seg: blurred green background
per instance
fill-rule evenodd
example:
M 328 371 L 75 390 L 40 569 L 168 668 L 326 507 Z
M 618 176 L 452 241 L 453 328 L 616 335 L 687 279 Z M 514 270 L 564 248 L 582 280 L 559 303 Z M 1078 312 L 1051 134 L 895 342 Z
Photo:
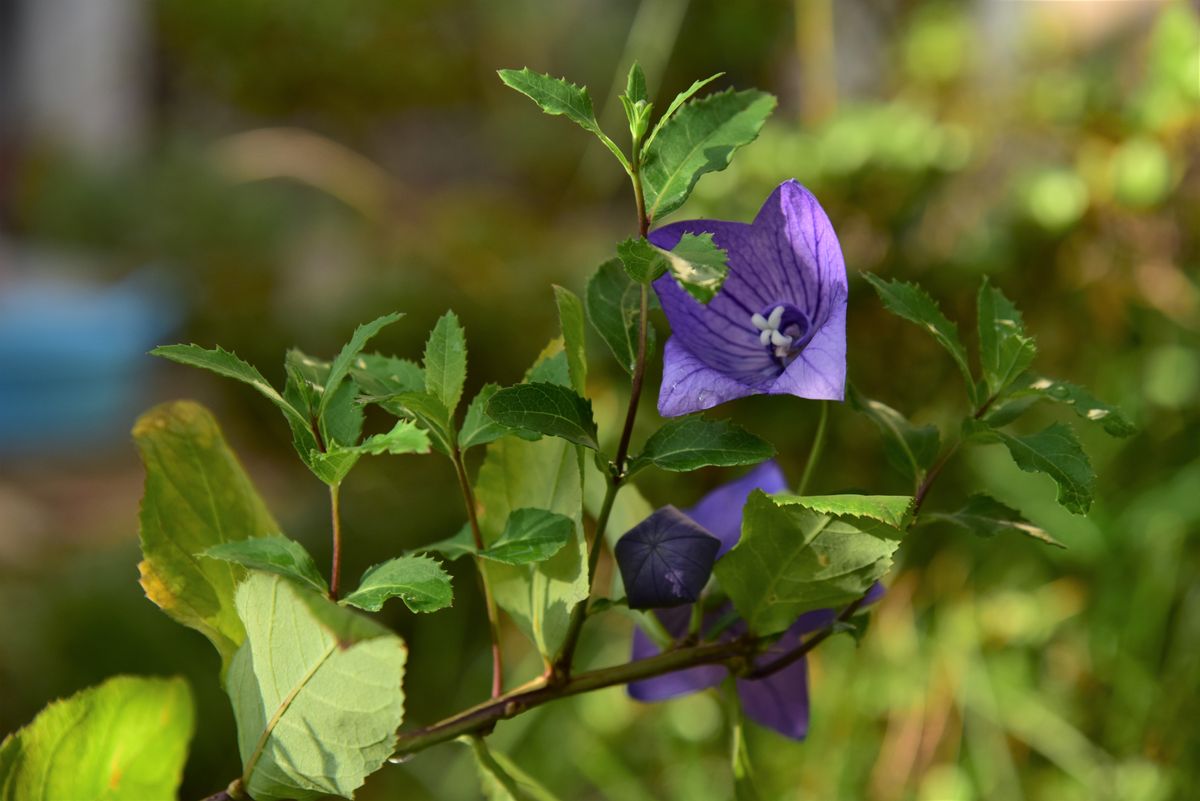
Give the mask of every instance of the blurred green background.
M 238 773 L 234 728 L 209 645 L 146 602 L 136 582 L 136 513 L 142 475 L 127 434 L 137 413 L 158 400 L 187 396 L 208 403 L 287 531 L 327 562 L 325 490 L 295 460 L 279 414 L 246 388 L 141 355 L 150 345 L 183 340 L 231 348 L 280 383 L 286 346 L 330 357 L 356 323 L 397 308 L 409 315 L 379 338 L 379 349 L 415 357 L 440 311 L 454 307 L 469 330 L 471 386 L 515 380 L 555 330 L 550 282 L 580 290 L 589 274 L 635 226 L 627 184 L 598 143 L 502 87 L 493 70 L 526 65 L 587 84 L 613 138 L 625 129 L 615 97 L 631 59 L 640 58 L 661 105 L 696 78 L 725 71 L 717 86 L 758 87 L 779 95 L 780 111 L 727 172 L 706 178 L 679 217 L 750 218 L 775 184 L 795 176 L 820 197 L 840 236 L 851 278 L 850 376 L 863 390 L 921 421 L 953 425 L 965 404 L 953 365 L 923 333 L 886 315 L 857 271 L 921 280 L 971 338 L 974 292 L 984 272 L 1019 304 L 1040 346 L 1039 371 L 1086 385 L 1133 416 L 1140 433 L 1124 441 L 1080 429 L 1100 479 L 1091 516 L 1074 518 L 1055 505 L 1049 480 L 1017 471 L 1000 448 L 970 450 L 938 484 L 928 508 L 951 508 L 981 485 L 1070 546 L 1063 552 L 1018 539 L 979 541 L 930 525 L 911 536 L 862 645 L 837 637 L 812 658 L 814 723 L 803 745 L 751 729 L 749 748 L 767 799 L 1159 801 L 1200 798 L 1200 18 L 1187 2 L 564 0 L 560 3 L 360 0 L 352 5 L 291 0 L 2 0 L 0 21 L 0 300 L 0 461 L 0 734 L 24 724 L 47 702 L 119 672 L 187 675 L 200 705 L 183 798 L 207 796 Z M 732 795 L 723 706 L 714 694 L 640 707 L 615 688 L 542 708 L 498 728 L 492 742 L 565 799 L 722 799 Z M 348 576 L 391 554 L 455 532 L 463 517 L 448 463 L 411 457 L 365 461 L 343 490 Z M 472 577 L 457 563 L 455 608 L 418 619 L 396 604 L 384 615 L 410 643 L 408 721 L 420 725 L 482 699 L 489 670 L 483 614 Z M 903 492 L 871 424 L 838 406 L 814 491 Z M 480 796 L 468 750 L 451 743 L 379 772 L 358 798 L 471 799 Z M 755 397 L 726 408 L 779 447 L 784 468 L 797 478 L 816 422 L 816 404 Z M 653 503 L 685 505 L 730 475 L 715 471 L 688 478 L 647 475 L 642 490 Z M 626 658 L 628 623 L 615 618 L 588 630 L 583 655 L 594 664 Z M 626 390 L 597 338 L 591 392 L 601 413 L 614 416 Z M 539 670 L 514 629 L 508 631 L 513 684 Z M 130 353 L 107 363 L 82 355 L 106 343 Z M 102 306 L 117 286 L 130 290 L 133 306 Z M 110 392 L 106 408 L 78 409 L 81 396 Z M 657 422 L 649 402 L 638 424 L 646 432 Z M 121 339 L 140 314 L 152 322 Z M 1045 409 L 1028 426 L 1063 413 Z

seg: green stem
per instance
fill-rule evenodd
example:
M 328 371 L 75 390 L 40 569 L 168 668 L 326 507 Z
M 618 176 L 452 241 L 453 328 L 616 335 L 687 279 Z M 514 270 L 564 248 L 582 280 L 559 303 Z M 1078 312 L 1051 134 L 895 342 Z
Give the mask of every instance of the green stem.
M 475 563 L 484 599 L 489 628 L 489 633 L 492 656 L 492 677 L 491 694 L 493 698 L 500 696 L 503 690 L 503 665 L 498 608 L 481 558 L 476 554 Z M 476 551 L 484 550 L 484 544 L 479 524 L 474 494 L 466 470 L 461 451 L 455 443 L 451 450 L 451 459 L 454 465 L 465 507 Z
M 822 454 L 826 431 L 829 405 L 828 401 L 820 401 L 820 415 L 810 451 L 797 491 L 797 495 L 804 495 L 809 485 L 811 477 Z
M 338 597 L 341 557 L 341 527 L 340 522 L 339 485 L 330 483 L 331 514 L 332 522 L 332 558 L 330 588 L 329 597 L 336 601 Z

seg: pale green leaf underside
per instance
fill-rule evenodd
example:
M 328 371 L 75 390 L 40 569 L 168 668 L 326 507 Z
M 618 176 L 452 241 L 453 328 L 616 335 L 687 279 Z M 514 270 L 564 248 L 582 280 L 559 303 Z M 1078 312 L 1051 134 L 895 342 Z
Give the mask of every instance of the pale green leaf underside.
M 218 544 L 207 549 L 199 555 L 209 558 L 238 564 L 246 568 L 260 570 L 286 577 L 320 593 L 328 593 L 328 586 L 311 556 L 300 543 L 283 536 L 269 536 Z
M 678 284 L 700 303 L 708 304 L 719 291 L 728 274 L 728 253 L 714 243 L 712 233 L 693 234 L 684 233 L 675 248 L 664 252 L 669 271 Z
M 6 737 L 0 745 L 0 801 L 65 801 L 71 799 L 102 801 L 139 801 L 176 798 L 193 729 L 193 703 L 187 682 L 181 678 L 170 679 L 118 676 L 46 706 L 30 724 Z
M 486 406 L 490 399 L 500 388 L 498 384 L 490 383 L 483 386 L 468 406 L 458 437 L 459 447 L 463 450 L 490 442 L 508 433 L 508 429 L 490 418 L 486 412 Z
M 407 650 L 401 640 L 385 628 L 277 576 L 255 572 L 238 588 L 237 607 L 248 635 L 230 665 L 226 686 L 234 708 L 245 790 L 257 801 L 311 801 L 330 794 L 349 798 L 368 776 L 382 766 L 395 747 L 396 732 L 403 719 L 404 692 L 401 687 Z
M 620 260 L 614 259 L 603 264 L 591 278 L 586 288 L 585 299 L 589 320 L 611 350 L 619 365 L 631 375 L 636 364 L 638 337 L 638 321 L 640 314 L 640 287 L 627 274 Z M 651 326 L 647 332 L 647 351 L 654 352 L 654 330 Z
M 374 566 L 365 571 L 357 589 L 344 599 L 343 603 L 373 612 L 380 611 L 388 598 L 399 597 L 413 612 L 432 612 L 450 606 L 453 600 L 453 591 L 450 577 L 436 560 L 426 556 L 401 556 Z
M 243 630 L 234 605 L 235 587 L 245 573 L 238 565 L 196 558 L 197 554 L 215 545 L 274 534 L 280 530 L 208 411 L 194 402 L 182 401 L 156 406 L 138 419 L 132 434 L 147 472 L 139 519 L 143 561 L 139 564 L 140 582 L 149 598 L 180 624 L 196 629 L 210 639 L 221 656 L 223 671 L 243 638 Z
M 751 630 L 764 635 L 786 630 L 800 614 L 811 610 L 838 607 L 860 598 L 890 567 L 900 540 L 868 532 L 845 520 L 812 511 L 795 498 L 776 499 L 756 490 L 750 497 L 744 510 L 742 537 L 737 545 L 716 564 L 714 573 Z M 867 511 L 861 503 L 848 504 L 860 511 Z M 887 509 L 886 516 L 893 520 L 894 509 Z
M 579 297 L 566 288 L 554 285 L 554 292 L 567 362 L 571 385 L 578 395 L 586 397 L 587 363 L 585 345 L 585 315 L 582 302 Z

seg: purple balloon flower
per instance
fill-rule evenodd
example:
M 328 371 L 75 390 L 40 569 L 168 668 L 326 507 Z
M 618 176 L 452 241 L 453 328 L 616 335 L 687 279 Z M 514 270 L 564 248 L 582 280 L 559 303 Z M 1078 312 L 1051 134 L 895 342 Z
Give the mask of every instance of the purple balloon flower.
M 656 511 L 620 538 L 613 550 L 625 585 L 629 607 L 633 609 L 667 608 L 695 602 L 704 588 L 711 574 L 721 542 L 689 517 L 670 505 Z
M 803 739 L 807 734 L 810 708 L 806 659 L 802 658 L 785 668 L 762 679 L 736 679 L 737 689 L 744 713 L 753 721 L 794 739 Z M 734 545 L 740 536 L 742 510 L 751 492 L 758 488 L 769 494 L 787 491 L 787 483 L 778 465 L 769 460 L 741 478 L 717 488 L 683 513 L 721 540 L 721 556 Z M 628 692 L 634 699 L 645 702 L 664 700 L 718 686 L 728 673 L 722 666 L 708 664 L 628 684 Z M 838 616 L 836 610 L 824 609 L 804 613 L 771 648 L 757 657 L 758 664 L 764 664 L 798 646 L 806 635 L 830 626 Z M 666 631 L 677 638 L 686 634 L 693 608 L 689 605 L 656 612 Z M 659 654 L 659 648 L 639 629 L 635 629 L 632 652 L 634 661 Z M 727 605 L 706 614 L 703 627 L 709 627 L 731 607 Z M 721 639 L 731 639 L 745 632 L 745 623 L 739 622 L 724 632 Z M 882 596 L 883 588 L 877 583 L 867 595 L 867 602 L 872 603 Z
M 716 244 L 728 252 L 729 273 L 721 290 L 707 306 L 697 302 L 668 273 L 653 283 L 673 332 L 664 349 L 664 371 L 657 408 L 662 416 L 677 416 L 710 408 L 726 401 L 754 394 L 788 394 L 811 399 L 843 400 L 845 382 L 847 277 L 840 246 L 830 221 L 812 193 L 793 179 L 780 185 L 766 201 L 752 224 L 703 219 L 670 224 L 651 233 L 648 240 L 661 249 L 674 249 L 684 233 L 711 233 Z

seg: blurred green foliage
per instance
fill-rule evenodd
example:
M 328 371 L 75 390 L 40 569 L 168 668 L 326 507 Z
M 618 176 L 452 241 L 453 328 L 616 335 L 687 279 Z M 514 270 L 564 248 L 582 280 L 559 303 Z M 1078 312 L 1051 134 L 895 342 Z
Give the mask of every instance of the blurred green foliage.
M 814 190 L 836 225 L 850 269 L 921 280 L 953 318 L 966 321 L 981 272 L 1017 302 L 1040 346 L 1039 366 L 1126 408 L 1141 430 L 1127 441 L 1081 431 L 1100 478 L 1097 506 L 1086 520 L 1061 513 L 1048 480 L 1017 471 L 998 447 L 978 451 L 966 465 L 997 498 L 1016 505 L 1069 548 L 1063 552 L 1018 539 L 973 540 L 933 525 L 911 539 L 861 647 L 837 637 L 812 659 L 815 708 L 809 741 L 797 745 L 751 728 L 748 748 L 767 798 L 923 801 L 986 799 L 1165 801 L 1200 796 L 1200 357 L 1200 21 L 1188 3 L 992 4 L 1021 9 L 1014 37 L 966 3 L 838 3 L 829 28 L 808 2 L 444 3 L 372 0 L 354 8 L 292 0 L 154 4 L 159 59 L 153 143 L 137 160 L 87 166 L 47 146 L 24 151 L 11 216 L 22 239 L 91 253 L 110 277 L 152 262 L 171 272 L 191 306 L 186 340 L 225 345 L 256 364 L 277 364 L 289 344 L 326 358 L 354 323 L 397 308 L 410 316 L 380 337 L 379 349 L 418 358 L 423 334 L 449 305 L 464 319 L 473 360 L 468 395 L 487 381 L 512 382 L 555 329 L 550 281 L 576 288 L 634 226 L 624 184 L 596 178 L 588 137 L 539 120 L 500 86 L 494 67 L 524 64 L 590 84 L 605 129 L 621 132 L 618 71 L 639 53 L 621 51 L 631 31 L 649 30 L 666 66 L 649 83 L 673 93 L 691 76 L 727 71 L 718 86 L 760 86 L 781 96 L 781 111 L 729 171 L 708 177 L 680 215 L 747 219 L 777 182 L 794 176 Z M 208 794 L 237 772 L 232 720 L 207 645 L 139 598 L 132 509 L 128 520 L 21 569 L 0 566 L 0 731 L 22 725 L 46 702 L 120 672 L 187 674 L 198 701 L 197 736 L 187 774 L 186 797 Z M 499 726 L 491 743 L 564 798 L 728 798 L 732 792 L 722 703 L 715 693 L 640 707 L 616 689 L 559 703 Z M 348 573 L 458 530 L 461 520 L 452 471 L 400 459 L 364 463 L 343 490 Z M 959 402 L 954 366 L 930 341 L 882 312 L 863 282 L 851 280 L 850 379 L 921 423 L 950 421 Z M 455 608 L 419 621 L 396 604 L 384 616 L 410 644 L 410 722 L 429 721 L 479 700 L 489 672 L 483 614 L 471 577 L 457 567 Z M 251 394 L 193 373 L 167 394 L 206 397 L 289 533 L 327 560 L 323 488 L 292 462 L 286 427 Z M 839 407 L 814 491 L 904 491 L 870 425 Z M 477 798 L 469 749 L 449 744 L 381 772 L 359 798 Z M 733 406 L 735 417 L 778 444 L 785 470 L 797 477 L 816 421 L 816 406 L 752 398 Z M 871 85 L 816 108 L 803 92 L 860 59 L 877 66 Z M 656 473 L 643 488 L 653 503 L 689 504 L 706 488 Z M 620 370 L 592 377 L 597 418 L 617 414 Z M 624 659 L 623 648 L 585 636 L 583 656 L 594 661 Z M 1097 15 L 1104 6 L 1126 6 L 1127 16 L 1104 29 L 1064 9 Z M 949 472 L 929 508 L 954 509 L 962 494 Z M 538 671 L 537 655 L 513 653 L 522 680 Z M 234 136 L 257 127 L 275 132 L 261 141 Z M 1035 412 L 1029 431 L 1064 412 Z M 131 457 L 112 460 L 136 476 Z

